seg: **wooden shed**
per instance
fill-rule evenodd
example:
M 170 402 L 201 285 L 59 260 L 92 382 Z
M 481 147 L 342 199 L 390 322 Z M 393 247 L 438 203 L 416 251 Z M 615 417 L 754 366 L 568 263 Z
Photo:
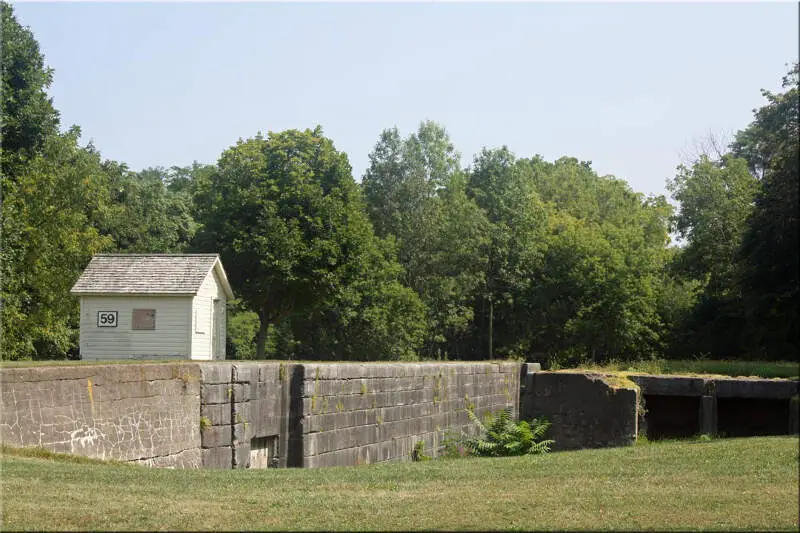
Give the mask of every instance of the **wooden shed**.
M 218 254 L 99 254 L 94 256 L 70 292 L 80 297 L 80 355 L 82 359 L 179 359 L 208 360 L 225 358 L 226 324 L 226 304 L 233 294 Z

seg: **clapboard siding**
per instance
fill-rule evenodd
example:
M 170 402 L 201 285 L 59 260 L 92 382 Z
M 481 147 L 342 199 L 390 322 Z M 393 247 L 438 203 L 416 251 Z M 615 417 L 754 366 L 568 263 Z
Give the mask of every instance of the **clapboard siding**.
M 192 303 L 194 322 L 192 330 L 192 359 L 211 359 L 213 352 L 213 333 L 215 320 L 222 320 L 224 325 L 225 316 L 224 312 L 219 316 L 214 316 L 213 303 L 216 298 L 224 301 L 226 297 L 215 269 L 211 269 L 202 283 Z M 218 358 L 224 358 L 224 337 L 222 343 L 223 350 L 218 354 Z M 226 331 L 224 327 L 221 331 Z
M 110 295 L 108 296 L 82 296 L 81 301 L 81 327 L 80 350 L 82 359 L 104 359 L 127 358 L 140 356 L 189 357 L 192 296 L 148 296 Z M 132 330 L 133 309 L 156 309 L 155 330 Z M 98 327 L 97 322 L 98 311 L 118 311 L 118 326 L 113 328 Z

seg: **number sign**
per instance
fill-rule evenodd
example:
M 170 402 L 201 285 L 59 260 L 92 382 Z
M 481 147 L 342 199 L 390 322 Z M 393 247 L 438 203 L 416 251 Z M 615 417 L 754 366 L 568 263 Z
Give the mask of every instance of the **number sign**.
M 117 311 L 98 311 L 98 327 L 117 327 L 117 318 L 118 314 Z

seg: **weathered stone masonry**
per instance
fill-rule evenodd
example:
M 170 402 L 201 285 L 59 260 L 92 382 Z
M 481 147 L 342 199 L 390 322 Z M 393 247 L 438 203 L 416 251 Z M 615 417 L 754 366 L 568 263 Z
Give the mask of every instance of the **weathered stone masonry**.
M 416 445 L 423 442 L 423 453 L 436 457 L 447 434 L 473 431 L 464 408 L 469 407 L 479 415 L 509 407 L 516 417 L 519 398 L 519 363 L 346 363 L 212 362 L 206 363 L 131 364 L 56 366 L 0 369 L 3 402 L 0 411 L 0 441 L 12 446 L 37 446 L 59 452 L 142 463 L 154 466 L 230 468 L 277 466 L 305 467 L 367 463 L 391 460 L 409 460 Z
M 521 418 L 545 417 L 552 425 L 548 438 L 555 439 L 554 450 L 560 450 L 616 446 L 632 444 L 640 434 L 652 439 L 688 437 L 701 434 L 733 436 L 798 434 L 798 380 L 731 378 L 719 376 L 692 377 L 633 374 L 626 376 L 570 371 L 554 372 L 529 372 L 522 377 Z
M 556 440 L 554 450 L 629 445 L 642 433 L 654 438 L 716 433 L 731 436 L 798 433 L 798 381 L 638 375 L 621 376 L 574 372 L 540 372 L 538 365 L 507 362 L 469 363 L 310 363 L 231 362 L 54 366 L 0 369 L 0 441 L 11 446 L 39 446 L 53 451 L 164 467 L 213 468 L 315 467 L 408 460 L 420 442 L 426 455 L 439 455 L 446 435 L 474 432 L 465 409 L 470 408 L 479 416 L 507 408 L 524 420 L 543 416 L 552 423 L 548 437 Z
M 345 465 L 409 459 L 417 443 L 422 442 L 424 454 L 437 455 L 447 434 L 473 431 L 464 408 L 470 407 L 480 416 L 488 411 L 510 408 L 516 417 L 519 398 L 519 363 L 362 363 L 241 363 L 200 364 L 202 374 L 201 405 L 201 447 L 204 467 L 247 468 L 259 453 L 253 443 L 267 442 L 268 466 L 307 467 Z
M 124 365 L 9 368 L 0 370 L 0 442 L 17 447 L 39 446 L 56 452 L 135 462 L 153 466 L 202 467 L 199 445 L 199 410 L 200 374 L 197 365 L 132 364 Z
M 305 365 L 302 377 L 302 419 L 297 433 L 302 436 L 302 460 L 295 465 L 308 467 L 346 465 L 408 459 L 419 442 L 423 443 L 423 453 L 435 456 L 441 451 L 443 439 L 450 433 L 471 432 L 473 428 L 465 409 L 469 406 L 478 416 L 509 407 L 516 418 L 519 398 L 519 363 L 369 364 Z
M 294 364 L 276 363 L 213 363 L 199 365 L 202 378 L 200 401 L 201 446 L 204 467 L 219 468 L 241 468 L 250 466 L 251 443 L 268 439 L 272 447 L 271 452 L 290 449 L 288 442 L 288 411 L 290 387 L 289 373 Z M 275 463 L 267 466 L 287 466 L 286 453 Z

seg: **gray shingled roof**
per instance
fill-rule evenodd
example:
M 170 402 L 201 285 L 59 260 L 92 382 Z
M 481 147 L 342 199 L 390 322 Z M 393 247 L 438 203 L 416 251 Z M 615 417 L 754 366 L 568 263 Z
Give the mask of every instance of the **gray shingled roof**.
M 73 294 L 192 294 L 197 293 L 204 279 L 219 259 L 217 254 L 99 254 L 94 256 L 71 290 Z M 220 263 L 218 272 L 229 299 L 232 295 L 225 273 Z

